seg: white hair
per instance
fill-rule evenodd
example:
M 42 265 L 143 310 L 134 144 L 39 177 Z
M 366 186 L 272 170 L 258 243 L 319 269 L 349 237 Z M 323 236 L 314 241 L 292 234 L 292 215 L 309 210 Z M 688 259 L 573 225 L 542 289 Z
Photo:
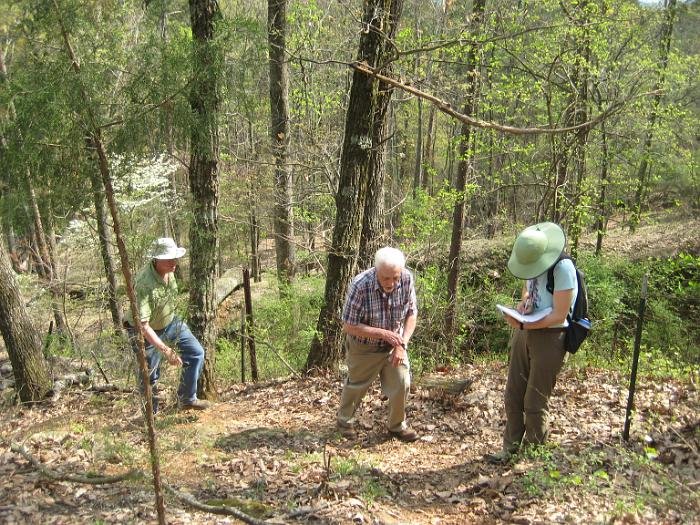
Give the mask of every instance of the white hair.
M 396 268 L 404 268 L 406 261 L 404 254 L 398 249 L 391 247 L 384 247 L 377 250 L 375 257 L 375 267 L 379 268 L 380 266 Z

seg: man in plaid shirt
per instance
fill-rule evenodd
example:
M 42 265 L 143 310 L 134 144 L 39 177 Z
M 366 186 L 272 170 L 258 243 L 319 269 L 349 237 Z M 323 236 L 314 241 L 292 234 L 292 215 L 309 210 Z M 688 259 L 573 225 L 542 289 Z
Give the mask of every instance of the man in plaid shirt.
M 389 407 L 388 430 L 393 437 L 408 442 L 418 440 L 418 434 L 407 425 L 405 419 L 405 407 L 410 385 L 410 378 L 407 345 L 415 329 L 418 311 L 413 276 L 405 267 L 405 258 L 402 251 L 386 246 L 375 253 L 375 266 L 357 275 L 351 283 L 342 315 L 343 329 L 346 334 L 346 349 L 348 376 L 343 389 L 340 406 L 337 416 L 338 427 L 345 438 L 356 438 L 355 412 L 365 394 L 379 374 L 383 393 L 388 397 Z

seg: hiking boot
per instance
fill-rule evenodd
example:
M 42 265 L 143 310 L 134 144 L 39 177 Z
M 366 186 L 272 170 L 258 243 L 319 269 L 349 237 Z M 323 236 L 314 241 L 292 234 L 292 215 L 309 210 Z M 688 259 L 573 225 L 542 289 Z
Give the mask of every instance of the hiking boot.
M 195 399 L 194 401 L 186 403 L 180 403 L 178 407 L 182 410 L 204 410 L 212 406 L 211 402 L 205 400 Z
M 499 452 L 494 454 L 484 454 L 484 460 L 489 463 L 499 465 L 503 465 L 509 462 L 514 453 L 504 449 Z
M 415 431 L 409 427 L 403 429 L 398 431 L 389 431 L 389 433 L 392 437 L 397 439 L 403 442 L 413 442 L 419 439 L 419 436 L 416 431 Z
M 337 428 L 340 433 L 342 437 L 352 440 L 357 438 L 357 431 L 353 425 L 343 425 L 337 424 Z

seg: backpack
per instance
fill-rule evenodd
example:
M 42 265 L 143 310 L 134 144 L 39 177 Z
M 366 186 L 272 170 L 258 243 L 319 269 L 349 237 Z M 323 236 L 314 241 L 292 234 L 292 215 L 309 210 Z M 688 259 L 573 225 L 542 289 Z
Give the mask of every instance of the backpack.
M 588 317 L 588 295 L 583 272 L 574 264 L 578 288 L 577 297 L 572 312 L 567 315 L 568 326 L 565 329 L 566 333 L 565 338 L 565 350 L 574 355 L 591 330 L 591 323 Z M 547 273 L 547 282 L 546 287 L 549 293 L 554 294 L 554 267 L 562 260 L 568 259 L 574 262 L 572 258 L 566 254 L 561 254 L 555 263 L 549 269 Z

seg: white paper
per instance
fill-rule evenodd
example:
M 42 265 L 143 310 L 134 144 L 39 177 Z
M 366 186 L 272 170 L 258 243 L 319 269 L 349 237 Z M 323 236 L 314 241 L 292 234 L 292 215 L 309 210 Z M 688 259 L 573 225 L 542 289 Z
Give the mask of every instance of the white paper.
M 543 318 L 551 312 L 553 308 L 549 307 L 531 314 L 520 314 L 517 310 L 498 304 L 496 305 L 498 310 L 511 317 L 512 317 L 520 322 L 534 322 L 539 320 Z

